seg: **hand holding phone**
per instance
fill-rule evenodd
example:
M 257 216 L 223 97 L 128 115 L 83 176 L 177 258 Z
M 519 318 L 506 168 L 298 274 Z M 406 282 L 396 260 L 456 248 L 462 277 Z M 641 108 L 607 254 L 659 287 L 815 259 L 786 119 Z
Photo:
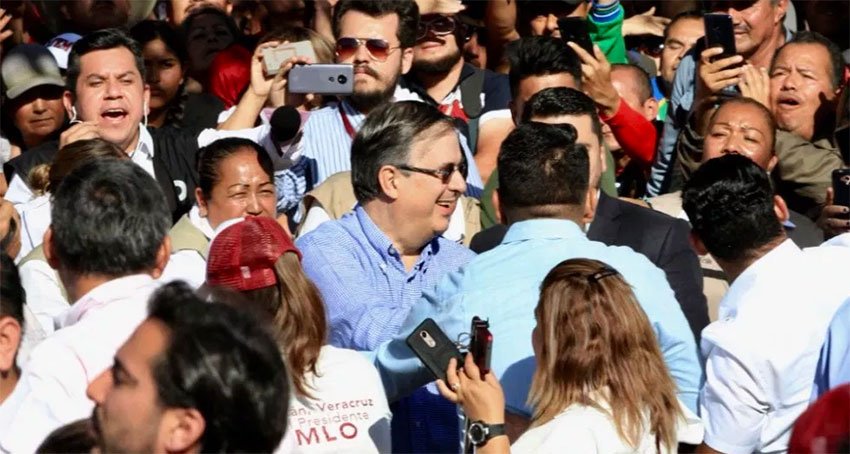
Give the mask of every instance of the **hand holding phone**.
M 281 65 L 285 62 L 294 57 L 303 57 L 316 62 L 317 57 L 310 41 L 306 40 L 293 43 L 286 43 L 273 47 L 267 47 L 262 50 L 264 71 L 267 76 L 273 76 L 277 74 Z
M 592 39 L 591 40 L 587 23 L 585 19 L 578 17 L 566 17 L 558 19 L 558 29 L 561 39 L 565 44 L 571 41 L 578 45 L 592 56 L 594 55 Z
M 463 364 L 463 357 L 457 347 L 439 327 L 433 319 L 428 318 L 418 325 L 406 339 L 407 344 L 429 370 L 435 378 L 447 382 L 446 371 L 452 358 L 454 358 L 458 367 Z
M 353 85 L 354 81 L 353 66 L 349 64 L 313 64 L 311 65 L 296 65 L 289 71 L 288 76 L 287 90 L 291 93 L 304 94 L 347 95 L 353 93 Z

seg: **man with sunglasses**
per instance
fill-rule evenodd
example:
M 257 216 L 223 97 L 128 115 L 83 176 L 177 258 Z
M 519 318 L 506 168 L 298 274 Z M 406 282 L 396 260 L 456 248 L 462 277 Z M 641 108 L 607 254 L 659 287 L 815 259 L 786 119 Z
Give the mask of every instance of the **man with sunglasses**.
M 369 115 L 355 137 L 351 150 L 351 179 L 358 206 L 338 220 L 327 221 L 295 242 L 303 255 L 303 270 L 319 289 L 326 304 L 330 345 L 359 350 L 371 350 L 396 335 L 410 308 L 426 289 L 433 288 L 443 276 L 461 267 L 475 257 L 473 252 L 443 236 L 466 188 L 463 175 L 467 170 L 453 122 L 434 107 L 416 100 L 384 104 Z M 422 388 L 409 399 L 393 404 L 393 452 L 449 452 L 457 449 L 458 424 L 456 408 L 439 397 Z
M 409 71 L 412 65 L 419 15 L 417 4 L 411 0 L 340 0 L 334 8 L 332 23 L 333 32 L 337 39 L 335 46 L 336 63 L 354 65 L 353 91 L 351 95 L 340 97 L 339 101 L 311 112 L 303 126 L 300 144 L 289 148 L 301 152 L 296 156 L 285 156 L 292 160 L 292 165 L 276 174 L 280 210 L 288 213 L 293 221 L 300 222 L 305 213 L 296 210 L 305 195 L 333 174 L 351 170 L 350 151 L 352 140 L 370 112 L 387 103 L 409 99 L 420 100 L 417 95 L 399 87 L 401 76 Z M 236 135 L 248 138 L 264 145 L 274 157 L 281 155 L 270 139 L 270 126 L 264 126 L 236 131 L 217 132 L 207 138 Z M 236 110 L 240 118 L 249 119 L 251 124 L 230 125 L 228 129 L 251 128 L 266 99 L 251 101 L 243 98 Z M 470 170 L 467 176 L 468 195 L 477 197 L 484 185 L 464 139 L 462 145 Z M 281 69 L 285 75 L 296 61 L 304 62 L 296 58 L 289 61 Z M 252 84 L 245 96 L 250 98 L 256 81 L 252 79 Z M 271 77 L 267 77 L 262 83 L 271 84 Z
M 463 60 L 463 45 L 467 38 L 467 26 L 461 23 L 456 15 L 444 14 L 429 14 L 421 16 L 411 71 L 403 79 L 404 85 L 429 103 L 436 106 L 444 113 L 456 119 L 459 125 L 464 129 L 469 140 L 470 149 L 475 150 L 475 159 L 483 181 L 487 180 L 495 165 L 500 144 L 513 127 L 509 108 L 510 90 L 506 75 L 498 75 L 488 70 L 478 69 Z

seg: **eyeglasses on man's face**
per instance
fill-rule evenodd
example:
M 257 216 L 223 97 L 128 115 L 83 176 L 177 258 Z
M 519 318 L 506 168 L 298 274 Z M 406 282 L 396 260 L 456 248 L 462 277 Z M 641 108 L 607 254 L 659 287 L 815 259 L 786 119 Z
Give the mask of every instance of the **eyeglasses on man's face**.
M 420 20 L 417 32 L 417 40 L 422 40 L 428 35 L 429 31 L 436 36 L 445 36 L 455 31 L 457 24 L 456 20 L 451 17 L 439 15 L 432 16 L 427 16 L 421 20 Z
M 444 184 L 448 184 L 455 172 L 459 172 L 464 179 L 466 178 L 468 171 L 467 163 L 463 162 L 458 164 L 449 164 L 439 169 L 432 169 L 424 168 L 403 164 L 393 166 L 401 170 L 428 175 L 438 178 Z

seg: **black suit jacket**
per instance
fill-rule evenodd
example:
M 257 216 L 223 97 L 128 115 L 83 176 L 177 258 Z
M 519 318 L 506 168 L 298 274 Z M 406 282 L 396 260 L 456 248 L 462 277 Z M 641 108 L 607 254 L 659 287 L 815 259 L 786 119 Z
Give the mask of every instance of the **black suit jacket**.
M 175 222 L 192 207 L 194 199 L 194 192 L 198 179 L 195 169 L 195 156 L 197 152 L 197 138 L 190 132 L 171 128 L 149 129 L 154 145 L 154 156 L 152 160 L 155 177 L 164 194 Z M 13 176 L 17 174 L 27 183 L 27 178 L 31 169 L 40 164 L 50 164 L 58 152 L 58 141 L 50 141 L 32 149 L 5 163 L 3 170 L 8 183 L 11 183 Z
M 613 246 L 626 246 L 644 255 L 665 273 L 699 346 L 702 330 L 709 322 L 707 303 L 703 291 L 703 277 L 698 258 L 690 246 L 688 237 L 690 230 L 688 223 L 659 212 L 611 197 L 601 193 L 594 219 L 587 234 L 589 239 Z M 475 235 L 471 241 L 470 248 L 478 254 L 499 245 L 509 227 L 500 224 L 484 230 Z

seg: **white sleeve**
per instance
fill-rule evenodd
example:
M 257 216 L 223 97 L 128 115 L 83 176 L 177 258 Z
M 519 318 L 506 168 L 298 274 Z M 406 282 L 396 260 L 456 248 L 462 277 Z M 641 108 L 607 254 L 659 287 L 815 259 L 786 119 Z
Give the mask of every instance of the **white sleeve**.
M 770 386 L 758 369 L 757 363 L 742 352 L 734 352 L 715 345 L 708 356 L 705 369 L 706 379 L 701 395 L 701 415 L 705 428 L 704 442 L 712 448 L 728 454 L 751 453 L 759 447 L 761 433 L 768 420 L 767 412 L 769 408 L 765 388 Z
M 94 405 L 85 394 L 87 386 L 86 373 L 74 353 L 57 342 L 47 340 L 34 352 L 15 389 L 2 406 L 2 411 L 13 416 L 9 425 L 0 429 L 0 451 L 17 453 L 34 452 L 41 443 L 53 430 L 66 424 L 90 416 Z
M 192 250 L 181 250 L 172 254 L 163 272 L 158 281 L 164 284 L 172 281 L 179 280 L 184 281 L 195 289 L 199 288 L 205 281 L 206 269 L 206 262 L 202 256 L 196 251 Z
M 56 271 L 51 268 L 47 262 L 40 260 L 30 260 L 19 268 L 21 283 L 26 292 L 27 298 L 27 304 L 35 317 L 44 333 L 48 335 L 54 332 L 54 318 L 69 309 L 70 305 L 63 293 L 63 288 Z

